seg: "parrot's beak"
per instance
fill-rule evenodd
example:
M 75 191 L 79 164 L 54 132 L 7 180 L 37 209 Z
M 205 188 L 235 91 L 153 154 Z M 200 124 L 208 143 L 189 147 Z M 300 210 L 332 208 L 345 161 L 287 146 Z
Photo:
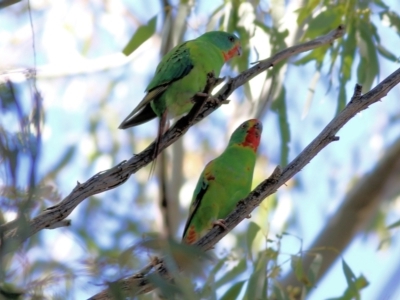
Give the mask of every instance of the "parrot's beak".
M 258 121 L 254 126 L 255 131 L 260 135 L 261 135 L 263 128 L 263 127 L 262 123 Z
M 242 55 L 242 48 L 240 44 L 238 44 L 237 47 L 237 55 L 240 56 Z

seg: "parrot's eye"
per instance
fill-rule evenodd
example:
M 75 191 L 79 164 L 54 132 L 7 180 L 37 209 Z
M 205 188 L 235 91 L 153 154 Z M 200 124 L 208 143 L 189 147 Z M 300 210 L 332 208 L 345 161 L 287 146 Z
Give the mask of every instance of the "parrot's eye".
M 235 38 L 233 36 L 229 36 L 228 38 L 230 42 L 234 42 Z

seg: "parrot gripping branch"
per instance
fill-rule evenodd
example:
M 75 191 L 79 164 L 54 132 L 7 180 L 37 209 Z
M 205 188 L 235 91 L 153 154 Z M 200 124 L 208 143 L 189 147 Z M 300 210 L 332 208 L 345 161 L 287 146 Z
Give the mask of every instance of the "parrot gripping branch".
M 151 143 L 145 150 L 126 161 L 124 161 L 115 167 L 95 175 L 85 182 L 80 184 L 67 196 L 58 204 L 47 209 L 38 216 L 32 219 L 23 222 L 24 230 L 18 230 L 20 222 L 16 220 L 0 226 L 0 232 L 3 238 L 1 240 L 1 247 L 4 253 L 14 251 L 22 243 L 27 239 L 41 230 L 52 227 L 54 223 L 68 225 L 70 223 L 58 223 L 65 219 L 82 201 L 91 196 L 111 189 L 125 182 L 134 173 L 151 162 L 153 158 L 155 143 Z M 168 147 L 184 134 L 192 125 L 198 122 L 211 113 L 224 103 L 232 93 L 236 89 L 254 77 L 283 60 L 297 54 L 330 44 L 335 40 L 343 36 L 345 32 L 344 26 L 340 25 L 334 30 L 325 35 L 304 43 L 290 47 L 279 52 L 270 58 L 257 62 L 254 66 L 228 81 L 217 94 L 212 97 L 218 101 L 206 101 L 206 103 L 201 103 L 202 107 L 195 105 L 194 110 L 199 109 L 198 113 L 191 112 L 177 121 L 175 125 L 168 130 L 162 137 L 159 147 L 160 151 Z M 217 79 L 214 84 L 219 83 Z M 4 245 L 13 245 L 4 247 Z
M 338 140 L 336 133 L 352 118 L 357 114 L 387 95 L 390 90 L 400 83 L 400 67 L 370 91 L 361 96 L 361 86 L 357 84 L 355 87 L 353 96 L 351 100 L 347 105 L 321 132 L 299 155 L 282 170 L 278 165 L 271 176 L 262 182 L 244 199 L 240 200 L 235 210 L 226 218 L 224 223 L 229 230 L 226 230 L 219 227 L 215 227 L 209 231 L 206 235 L 196 242 L 195 245 L 205 251 L 209 250 L 231 230 L 250 214 L 264 199 L 277 191 L 277 189 L 283 185 L 296 174 L 302 170 L 320 151 L 332 142 Z M 168 271 L 162 259 L 158 259 L 156 265 L 152 263 L 143 268 L 138 274 L 131 276 L 119 281 L 119 287 L 131 295 L 145 293 L 155 289 L 147 277 L 156 274 L 167 280 L 174 278 Z M 106 289 L 90 298 L 92 300 L 104 300 L 112 299 L 111 293 Z
M 69 195 L 57 205 L 49 208 L 33 219 L 24 221 L 26 230 L 19 230 L 19 222 L 9 222 L 0 227 L 2 253 L 13 251 L 23 242 L 34 234 L 43 229 L 70 225 L 63 221 L 82 201 L 88 197 L 116 187 L 126 181 L 131 175 L 144 166 L 151 162 L 154 148 L 154 143 L 145 150 L 111 169 L 97 174 L 85 182 L 76 186 Z M 361 95 L 358 88 L 346 108 L 335 117 L 316 138 L 312 143 L 308 146 L 288 165 L 281 171 L 278 166 L 271 177 L 264 181 L 238 204 L 237 208 L 224 220 L 229 231 L 254 210 L 261 201 L 274 192 L 297 173 L 328 144 L 337 139 L 335 135 L 339 129 L 359 112 L 365 109 L 370 105 L 378 101 L 400 82 L 400 68 L 380 83 L 368 93 Z M 220 106 L 234 90 L 257 75 L 279 62 L 293 55 L 316 48 L 323 45 L 329 44 L 344 35 L 344 27 L 340 26 L 326 35 L 306 43 L 291 47 L 280 52 L 268 59 L 259 62 L 254 66 L 228 81 L 225 85 L 214 97 L 219 103 L 212 101 L 205 101 L 200 108 L 198 114 L 193 113 L 180 119 L 177 123 L 164 134 L 160 146 L 161 151 L 170 145 L 186 132 L 191 125 L 198 122 Z M 157 264 L 153 263 L 142 270 L 144 272 L 119 281 L 124 291 L 134 290 L 138 293 L 148 292 L 154 288 L 146 277 L 151 271 L 165 278 L 171 278 L 161 259 Z M 195 244 L 204 250 L 208 250 L 213 247 L 228 231 L 215 227 Z M 90 299 L 111 299 L 107 289 Z M 195 119 L 190 122 L 190 116 Z

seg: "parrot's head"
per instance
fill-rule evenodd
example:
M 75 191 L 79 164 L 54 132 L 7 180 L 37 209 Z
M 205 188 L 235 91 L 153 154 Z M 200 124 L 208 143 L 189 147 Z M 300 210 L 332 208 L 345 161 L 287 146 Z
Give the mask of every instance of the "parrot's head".
M 251 148 L 255 152 L 256 152 L 260 143 L 261 136 L 262 130 L 262 124 L 259 120 L 255 119 L 250 119 L 241 124 L 233 133 L 228 145 L 237 144 L 243 147 L 247 147 Z
M 204 34 L 199 38 L 205 39 L 212 43 L 220 49 L 223 55 L 225 62 L 236 56 L 240 56 L 242 54 L 242 50 L 239 38 L 233 34 L 221 31 L 212 31 Z

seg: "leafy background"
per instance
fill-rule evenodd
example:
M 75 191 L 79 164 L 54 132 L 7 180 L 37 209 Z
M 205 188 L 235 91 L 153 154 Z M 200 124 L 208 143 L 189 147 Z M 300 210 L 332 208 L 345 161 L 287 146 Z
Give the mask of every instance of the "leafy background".
M 291 59 L 258 76 L 231 95 L 230 102 L 190 129 L 185 136 L 166 151 L 167 176 L 148 177 L 149 168 L 144 168 L 117 189 L 86 199 L 70 216 L 71 227 L 43 231 L 29 239 L 17 252 L 1 256 L 1 290 L 24 290 L 26 299 L 42 296 L 54 299 L 84 299 L 104 289 L 107 282 L 122 278 L 147 264 L 154 251 L 134 246 L 145 238 L 170 233 L 179 241 L 193 190 L 204 165 L 223 150 L 232 131 L 245 119 L 256 117 L 263 121 L 264 131 L 254 178 L 254 186 L 268 176 L 277 164 L 285 165 L 303 149 L 350 99 L 355 83 L 362 84 L 364 93 L 399 67 L 400 23 L 398 1 L 238 1 L 155 1 L 57 1 L 35 0 L 30 2 L 0 1 L 0 42 L 1 102 L 0 135 L 1 147 L 0 186 L 0 223 L 13 220 L 19 210 L 32 218 L 64 197 L 77 185 L 96 173 L 109 168 L 143 150 L 156 136 L 156 121 L 123 131 L 116 128 L 142 97 L 161 55 L 183 40 L 194 38 L 208 30 L 218 29 L 237 33 L 242 40 L 244 55 L 222 69 L 223 76 L 232 76 L 248 68 L 251 62 L 266 58 L 284 48 L 322 35 L 344 23 L 348 34 L 328 47 L 322 47 Z M 325 254 L 339 250 L 326 246 L 315 258 L 311 270 L 303 270 L 299 257 L 305 256 L 316 237 L 324 234 L 325 226 L 338 217 L 339 209 L 366 175 L 373 175 L 377 164 L 400 140 L 399 88 L 395 88 L 387 97 L 349 122 L 339 133 L 340 140 L 328 146 L 297 176 L 260 206 L 256 211 L 223 239 L 214 251 L 214 262 L 205 266 L 203 272 L 189 279 L 182 276 L 177 281 L 186 296 L 195 297 L 193 290 L 204 299 L 262 299 L 272 294 L 279 299 L 286 299 L 294 291 L 278 284 L 290 272 L 304 281 L 306 272 L 312 285 L 303 284 L 309 299 L 361 297 L 367 299 L 399 299 L 400 291 L 396 282 L 400 268 L 398 231 L 387 227 L 400 219 L 400 167 L 374 199 L 375 207 L 364 214 L 361 206 L 354 216 L 355 232 L 346 243 L 340 257 L 318 283 L 313 279 Z M 170 211 L 160 210 L 160 184 L 166 182 Z M 163 284 L 164 293 L 174 298 L 173 289 Z M 337 233 L 346 232 L 349 228 L 338 226 Z M 170 228 L 165 228 L 165 215 L 170 221 Z M 42 101 L 34 95 L 36 89 L 41 93 Z M 139 299 L 151 299 L 152 295 L 144 295 Z

